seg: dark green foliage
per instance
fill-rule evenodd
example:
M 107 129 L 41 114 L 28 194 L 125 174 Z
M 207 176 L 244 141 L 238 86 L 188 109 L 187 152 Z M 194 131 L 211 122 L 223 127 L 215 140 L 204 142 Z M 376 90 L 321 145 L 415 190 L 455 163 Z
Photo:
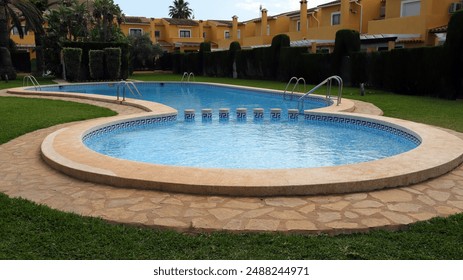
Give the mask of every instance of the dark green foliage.
M 289 47 L 290 45 L 290 39 L 288 35 L 284 34 L 280 34 L 273 37 L 272 41 L 271 46 L 275 51 L 278 51 L 285 47 Z
M 234 40 L 231 44 L 230 42 L 229 50 L 232 55 L 234 55 L 236 52 L 237 51 L 241 50 L 241 46 L 239 42 L 235 41 Z
M 65 65 L 66 79 L 69 81 L 79 81 L 80 79 L 80 71 L 82 59 L 82 49 L 80 48 L 63 48 L 64 63 Z
M 335 46 L 333 54 L 332 65 L 334 73 L 341 76 L 349 85 L 350 83 L 350 59 L 346 58 L 350 56 L 351 54 L 360 50 L 360 45 L 361 45 L 359 32 L 352 30 L 345 29 L 337 31 L 335 39 Z
M 236 53 L 241 50 L 241 46 L 239 42 L 235 41 L 231 43 L 229 47 L 229 59 L 230 67 L 229 65 L 230 70 L 230 74 L 231 72 L 233 78 L 237 78 L 238 76 L 237 72 L 236 59 Z
M 89 65 L 90 77 L 94 80 L 102 80 L 104 77 L 104 67 L 105 63 L 104 58 L 105 54 L 104 51 L 100 50 L 90 50 L 89 55 Z
M 293 77 L 298 77 L 298 78 L 303 76 L 303 70 L 305 65 L 301 59 L 302 55 L 307 53 L 308 50 L 307 47 L 285 47 L 281 49 L 280 54 L 279 68 L 277 74 L 278 76 L 278 80 L 283 81 L 287 81 Z
M 172 55 L 172 67 L 173 73 L 180 74 L 184 73 L 183 68 L 183 54 L 179 52 L 174 52 Z
M 121 48 L 121 56 L 120 79 L 127 79 L 129 75 L 129 47 L 127 43 L 109 43 L 87 42 L 67 42 L 62 44 L 66 47 L 73 47 L 82 48 L 83 52 L 82 51 L 82 55 L 81 74 L 82 80 L 89 80 L 90 76 L 88 67 L 89 63 L 89 57 L 88 55 L 90 50 L 103 50 L 106 48 Z
M 121 53 L 122 53 L 120 48 L 106 48 L 104 49 L 105 57 L 105 67 L 106 77 L 111 80 L 116 80 L 120 78 L 121 68 Z
M 397 49 L 389 52 L 361 53 L 356 53 L 352 55 L 352 76 L 354 84 L 366 83 L 370 86 L 383 89 L 389 90 L 397 93 L 410 95 L 429 96 L 450 99 L 455 99 L 448 87 L 449 80 L 445 74 L 447 65 L 445 58 L 445 51 L 443 47 L 433 47 L 431 48 Z
M 454 98 L 463 98 L 463 73 L 462 69 L 463 61 L 463 9 L 453 14 L 449 22 L 448 27 L 447 37 L 445 45 L 446 55 L 446 60 L 448 64 L 447 74 L 451 79 L 450 84 L 452 88 Z
M 318 84 L 322 81 L 328 77 L 332 75 L 331 63 L 332 55 L 328 54 L 317 54 L 303 53 L 300 58 L 301 70 L 300 74 L 305 78 L 307 83 L 312 84 Z
M 211 43 L 209 42 L 202 42 L 201 44 L 200 42 L 200 47 L 199 52 L 202 53 L 207 52 L 211 52 Z
M 266 58 L 265 56 L 266 61 L 264 62 L 270 62 L 269 75 L 265 75 L 266 77 L 270 77 L 271 79 L 275 79 L 279 78 L 278 73 L 280 65 L 280 60 L 281 52 L 282 48 L 289 47 L 290 47 L 290 39 L 288 35 L 284 34 L 280 34 L 275 36 L 272 40 L 271 47 L 270 46 L 271 53 L 270 55 L 266 55 Z
M 157 62 L 156 66 L 156 70 L 172 70 L 172 62 L 173 64 L 172 57 L 173 57 L 172 53 L 164 52 Z
M 130 48 L 130 59 L 131 73 L 133 70 L 147 70 L 145 69 L 153 70 L 154 66 L 155 58 L 161 56 L 163 52 L 159 44 L 153 44 L 148 34 L 132 36 L 128 37 Z
M 214 52 L 204 53 L 204 71 L 207 76 L 226 77 L 231 77 L 230 59 L 228 51 L 221 51 L 219 52 Z

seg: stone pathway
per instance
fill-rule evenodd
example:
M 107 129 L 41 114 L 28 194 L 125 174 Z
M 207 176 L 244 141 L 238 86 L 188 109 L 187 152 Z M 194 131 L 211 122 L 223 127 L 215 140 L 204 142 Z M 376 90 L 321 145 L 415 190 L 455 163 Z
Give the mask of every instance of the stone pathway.
M 396 229 L 409 224 L 439 216 L 443 217 L 463 212 L 463 167 L 458 168 L 452 172 L 439 178 L 408 187 L 374 192 L 343 195 L 297 197 L 243 198 L 191 195 L 129 189 L 120 189 L 104 185 L 84 182 L 66 176 L 52 169 L 41 160 L 40 153 L 41 141 L 49 134 L 70 124 L 64 124 L 25 135 L 0 146 L 0 191 L 12 197 L 21 197 L 62 211 L 75 213 L 86 216 L 100 217 L 112 222 L 159 228 L 168 228 L 186 232 L 205 232 L 216 231 L 249 232 L 272 231 L 306 233 L 325 233 L 334 234 L 365 231 L 375 228 Z M 73 101 L 89 103 L 106 107 L 123 114 L 139 113 L 139 109 L 119 105 L 73 99 Z

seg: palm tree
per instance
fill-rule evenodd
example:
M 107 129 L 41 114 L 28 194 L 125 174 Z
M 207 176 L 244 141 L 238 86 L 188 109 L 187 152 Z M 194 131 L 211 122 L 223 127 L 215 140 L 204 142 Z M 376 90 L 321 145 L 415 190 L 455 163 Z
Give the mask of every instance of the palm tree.
M 187 19 L 191 18 L 193 11 L 193 10 L 188 7 L 189 3 L 184 1 L 185 0 L 174 0 L 173 2 L 173 6 L 169 6 L 169 16 L 173 18 L 183 19 Z
M 43 21 L 41 12 L 29 1 L 25 0 L 0 0 L 0 75 L 2 79 L 16 79 L 16 72 L 12 64 L 11 55 L 8 49 L 11 27 L 16 27 L 20 38 L 24 38 L 24 32 L 21 25 L 22 20 L 26 22 L 26 29 L 30 29 L 34 32 L 43 34 Z

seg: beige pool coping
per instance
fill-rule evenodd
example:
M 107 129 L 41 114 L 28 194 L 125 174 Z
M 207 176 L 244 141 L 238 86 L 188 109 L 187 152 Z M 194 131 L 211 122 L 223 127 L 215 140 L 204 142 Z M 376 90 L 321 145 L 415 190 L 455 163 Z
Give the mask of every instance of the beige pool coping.
M 395 228 L 421 220 L 457 213 L 463 209 L 463 171 L 459 168 L 439 178 L 404 188 L 344 195 L 257 198 L 192 195 L 130 189 L 122 189 L 76 180 L 53 171 L 40 160 L 38 153 L 38 147 L 47 134 L 57 129 L 56 127 L 21 137 L 1 146 L 3 158 L 1 162 L 2 178 L 1 191 L 13 196 L 20 196 L 65 211 L 75 212 L 83 215 L 96 216 L 112 221 L 156 227 L 165 227 L 185 231 L 223 230 L 238 231 L 277 231 L 315 233 L 322 232 L 334 233 L 360 231 L 376 228 L 390 227 Z M 25 146 L 36 152 L 23 158 L 22 152 L 31 153 Z M 16 158 L 23 159 L 28 158 L 28 162 L 14 163 Z M 106 106 L 126 107 L 114 104 L 106 104 Z M 29 161 L 39 162 L 31 167 Z M 70 126 L 63 124 L 63 129 Z

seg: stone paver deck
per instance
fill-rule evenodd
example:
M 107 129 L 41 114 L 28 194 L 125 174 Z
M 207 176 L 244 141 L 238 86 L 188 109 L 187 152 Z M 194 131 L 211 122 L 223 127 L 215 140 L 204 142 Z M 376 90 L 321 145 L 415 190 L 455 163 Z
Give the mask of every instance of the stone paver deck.
M 115 188 L 104 185 L 84 182 L 71 178 L 56 171 L 44 163 L 40 156 L 40 145 L 47 135 L 70 124 L 65 124 L 30 133 L 0 146 L 0 191 L 12 197 L 21 197 L 62 211 L 75 213 L 86 216 L 100 217 L 111 222 L 145 226 L 155 228 L 169 228 L 184 232 L 206 232 L 215 231 L 248 232 L 273 231 L 305 233 L 326 233 L 333 234 L 365 231 L 376 228 L 396 229 L 412 223 L 440 216 L 442 217 L 463 212 L 463 166 L 458 168 L 448 174 L 426 182 L 412 186 L 388 190 L 344 195 L 258 198 L 241 198 L 214 196 L 204 196 Z M 122 114 L 132 114 L 140 111 L 135 108 L 120 105 L 81 100 L 72 100 L 108 107 Z M 362 112 L 361 103 L 356 112 Z M 372 112 L 370 107 L 365 113 Z M 454 133 L 462 138 L 462 134 Z

